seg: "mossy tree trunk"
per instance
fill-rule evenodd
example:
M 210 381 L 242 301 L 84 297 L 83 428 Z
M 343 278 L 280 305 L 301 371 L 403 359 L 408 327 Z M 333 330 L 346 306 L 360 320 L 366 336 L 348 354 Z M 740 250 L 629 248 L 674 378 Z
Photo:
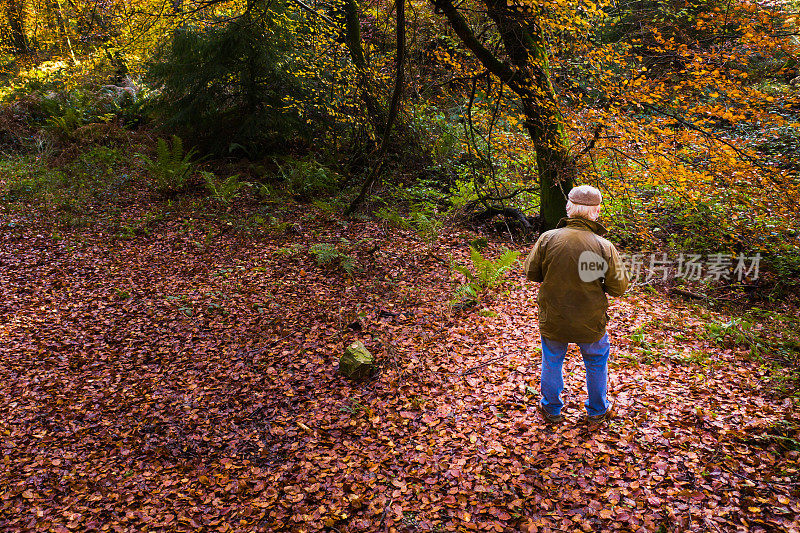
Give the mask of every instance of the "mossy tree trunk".
M 508 4 L 508 0 L 482 0 L 488 15 L 496 24 L 507 58 L 502 60 L 480 42 L 465 19 L 450 0 L 432 0 L 436 9 L 445 15 L 457 35 L 489 72 L 501 80 L 519 97 L 526 116 L 526 127 L 535 147 L 540 186 L 541 215 L 544 229 L 553 228 L 566 213 L 566 195 L 573 184 L 576 176 L 575 160 L 570 153 L 564 122 L 550 78 L 549 61 L 542 32 L 537 23 L 537 14 Z

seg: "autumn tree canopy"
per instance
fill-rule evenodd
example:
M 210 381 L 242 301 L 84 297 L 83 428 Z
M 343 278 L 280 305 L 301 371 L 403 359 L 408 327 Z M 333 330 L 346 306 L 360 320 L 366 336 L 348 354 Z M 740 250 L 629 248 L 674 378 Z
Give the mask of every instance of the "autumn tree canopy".
M 576 182 L 592 182 L 621 197 L 637 197 L 645 190 L 693 205 L 719 204 L 717 212 L 680 215 L 712 218 L 729 248 L 755 244 L 750 213 L 755 204 L 764 216 L 788 220 L 796 198 L 796 95 L 787 83 L 798 76 L 796 22 L 791 3 L 693 1 L 645 2 L 566 1 L 530 2 L 523 1 L 417 2 L 286 2 L 251 0 L 56 2 L 40 0 L 16 0 L 4 6 L 5 48 L 20 58 L 57 59 L 71 72 L 95 72 L 104 65 L 112 70 L 117 84 L 126 76 L 145 89 L 153 105 L 146 111 L 206 150 L 258 159 L 287 142 L 301 151 L 312 146 L 342 155 L 335 163 L 356 182 L 366 179 L 365 194 L 374 188 L 370 180 L 403 166 L 408 177 L 423 177 L 455 198 L 448 203 L 487 213 L 505 213 L 530 228 L 525 215 L 540 213 L 542 227 L 553 227 L 564 213 L 564 190 Z M 656 229 L 640 220 L 632 240 L 647 241 Z M 398 27 L 398 12 L 409 14 Z M 766 218 L 754 222 L 765 230 Z

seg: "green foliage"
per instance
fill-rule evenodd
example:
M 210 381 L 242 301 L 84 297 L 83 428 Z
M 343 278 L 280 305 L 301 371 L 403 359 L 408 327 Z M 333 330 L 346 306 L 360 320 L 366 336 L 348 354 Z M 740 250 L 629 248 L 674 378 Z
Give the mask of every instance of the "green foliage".
M 453 270 L 463 275 L 466 279 L 466 283 L 462 283 L 455 291 L 452 302 L 456 303 L 462 300 L 473 299 L 477 297 L 479 293 L 497 286 L 502 280 L 505 274 L 517 261 L 520 252 L 513 250 L 506 250 L 495 261 L 485 258 L 475 247 L 470 247 L 470 256 L 472 267 L 453 262 L 452 266 Z
M 293 62 L 290 52 L 300 29 L 288 15 L 285 2 L 253 3 L 244 14 L 229 21 L 199 26 L 185 25 L 175 30 L 168 45 L 163 48 L 149 67 L 147 79 L 162 90 L 156 104 L 168 126 L 177 128 L 195 136 L 195 141 L 204 148 L 220 155 L 238 151 L 247 156 L 254 157 L 267 151 L 281 149 L 292 132 L 299 133 L 301 128 L 296 110 L 288 110 L 282 99 L 288 95 L 297 96 L 303 91 L 292 74 Z
M 610 228 L 618 245 L 633 250 L 671 250 L 675 253 L 691 253 L 704 254 L 725 253 L 734 257 L 741 252 L 748 258 L 758 253 L 762 256 L 759 278 L 764 278 L 771 292 L 764 294 L 771 298 L 781 298 L 800 286 L 800 246 L 797 239 L 799 228 L 787 225 L 786 219 L 776 212 L 767 214 L 755 212 L 749 195 L 730 190 L 720 189 L 716 197 L 700 202 L 688 202 L 680 195 L 660 187 L 652 187 L 630 196 L 609 196 L 604 203 L 603 220 Z
M 483 236 L 478 236 L 469 242 L 471 248 L 474 248 L 481 252 L 488 247 L 488 239 Z
M 202 171 L 201 174 L 204 178 L 205 186 L 210 195 L 216 200 L 228 206 L 239 194 L 241 189 L 249 183 L 241 182 L 238 174 L 232 175 L 223 180 L 216 177 L 213 172 Z
M 120 123 L 125 126 L 134 128 L 147 121 L 152 112 L 156 93 L 145 87 L 144 87 L 135 92 L 124 90 L 124 91 L 107 93 L 106 100 L 106 107 L 109 109 L 105 116 L 107 120 L 111 114 L 118 118 Z
M 428 242 L 432 242 L 436 240 L 443 224 L 441 220 L 432 215 L 421 210 L 413 210 L 409 218 L 411 225 L 422 238 Z
M 318 243 L 309 247 L 309 253 L 315 256 L 317 264 L 321 266 L 326 266 L 337 265 L 348 274 L 352 274 L 355 270 L 357 265 L 355 259 L 348 251 L 350 244 L 346 239 L 340 239 L 339 245 L 327 243 Z
M 282 234 L 285 233 L 291 224 L 288 222 L 280 220 L 270 215 L 267 225 L 271 232 L 278 234 Z
M 165 301 L 169 304 L 174 304 L 177 311 L 181 313 L 186 317 L 190 317 L 194 315 L 193 303 L 187 295 L 180 295 L 176 296 L 166 296 Z
M 160 194 L 167 197 L 176 195 L 186 189 L 188 179 L 194 171 L 196 166 L 192 159 L 197 151 L 193 148 L 184 153 L 183 142 L 180 137 L 173 135 L 170 144 L 163 138 L 158 138 L 156 159 L 152 160 L 144 155 L 139 155 L 145 163 L 151 175 L 154 189 Z
M 800 341 L 800 318 L 792 314 L 779 312 L 753 307 L 742 316 L 724 322 L 710 321 L 705 324 L 704 337 L 716 345 L 724 348 L 741 349 L 747 350 L 751 358 L 760 362 L 766 373 L 766 384 L 774 391 L 782 396 L 796 396 L 800 379 Z
M 705 324 L 705 338 L 721 347 L 732 348 L 744 348 L 749 350 L 751 356 L 756 357 L 765 356 L 795 365 L 800 354 L 800 344 L 796 340 L 800 334 L 800 320 L 796 317 L 765 310 L 756 307 L 747 312 L 743 317 L 734 318 L 726 322 L 710 321 Z
M 145 213 L 141 216 L 126 223 L 121 223 L 117 225 L 118 230 L 114 238 L 122 240 L 132 240 L 139 236 L 146 236 L 151 234 L 151 226 L 156 223 L 162 221 L 165 217 L 165 213 L 160 210 L 153 210 Z
M 272 184 L 264 183 L 254 183 L 253 186 L 255 190 L 256 194 L 262 201 L 267 202 L 278 199 L 280 195 L 278 191 Z
M 791 237 L 784 237 L 768 246 L 763 254 L 764 262 L 776 275 L 776 287 L 780 296 L 787 291 L 800 286 L 800 245 L 788 242 Z
M 465 146 L 464 131 L 458 121 L 461 108 L 457 108 L 451 111 L 439 110 L 421 105 L 417 105 L 411 114 L 412 118 L 412 126 L 414 133 L 420 140 L 420 145 L 427 150 L 426 158 L 431 162 L 428 171 L 438 171 L 447 173 L 463 152 Z
M 123 126 L 135 126 L 143 122 L 151 101 L 150 97 L 152 93 L 146 89 L 136 90 L 129 88 L 119 91 L 103 88 L 97 90 L 96 81 L 66 89 L 62 83 L 48 84 L 25 84 L 7 97 L 17 119 L 29 127 L 41 128 L 57 141 L 62 142 L 81 141 L 74 135 L 80 127 L 89 124 L 109 123 L 116 120 Z
M 385 200 L 378 198 L 383 205 L 373 212 L 374 216 L 394 226 L 406 229 L 412 229 L 427 242 L 434 242 L 439 234 L 443 225 L 442 217 L 439 213 L 439 206 L 446 200 L 446 195 L 439 190 L 430 182 L 422 180 L 407 188 L 398 188 L 393 192 L 394 200 L 391 205 Z M 404 215 L 398 209 L 398 205 L 405 205 L 408 209 L 408 213 Z
M 291 257 L 296 255 L 303 251 L 304 247 L 301 245 L 292 245 L 278 248 L 273 251 L 272 254 L 278 257 L 283 258 Z
M 453 184 L 449 191 L 449 201 L 453 209 L 458 210 L 478 200 L 479 198 L 472 180 L 464 179 L 457 179 Z
M 117 200 L 125 193 L 133 178 L 129 166 L 130 160 L 121 148 L 113 148 L 102 146 L 95 146 L 76 158 L 67 168 L 71 175 L 72 184 L 80 184 L 86 188 L 94 198 L 100 199 L 109 202 Z
M 4 158 L 0 160 L 0 172 L 3 176 L 4 187 L 3 198 L 6 202 L 16 202 L 37 200 L 46 201 L 42 197 L 47 190 L 58 186 L 61 182 L 66 181 L 60 171 L 47 172 L 46 168 L 34 157 L 14 157 L 9 159 Z
M 408 186 L 397 190 L 395 194 L 400 198 L 412 204 L 416 210 L 434 210 L 447 204 L 448 200 L 447 187 L 437 180 L 421 178 Z
M 114 288 L 115 298 L 118 300 L 126 300 L 130 298 L 131 296 L 130 292 L 128 290 L 124 289 Z
M 52 168 L 41 158 L 30 156 L 17 156 L 6 159 L 0 158 L 0 174 L 4 179 L 5 185 L 0 194 L 6 202 L 18 202 L 33 203 L 39 206 L 54 208 L 54 214 L 70 225 L 84 225 L 85 221 L 80 218 L 89 213 L 91 201 L 99 200 L 104 204 L 111 204 L 119 200 L 128 193 L 132 179 L 129 167 L 130 161 L 121 149 L 97 146 L 80 154 L 73 160 L 57 168 Z
M 278 168 L 279 175 L 283 181 L 289 194 L 303 200 L 307 200 L 319 196 L 332 194 L 338 189 L 341 178 L 337 173 L 311 159 L 307 160 L 301 160 L 289 158 L 282 165 L 276 161 Z
M 661 237 L 666 237 L 672 248 L 704 252 L 709 252 L 732 247 L 736 239 L 735 232 L 731 225 L 725 222 L 726 213 L 724 207 L 721 203 L 704 203 L 689 205 L 681 199 L 668 195 L 659 214 L 663 224 L 654 226 Z
M 639 326 L 632 331 L 630 335 L 631 342 L 635 348 L 637 355 L 628 356 L 622 355 L 620 356 L 635 363 L 652 364 L 658 357 L 664 353 L 665 343 L 651 340 L 648 334 L 656 324 L 651 323 L 647 323 Z
M 707 322 L 705 325 L 706 335 L 709 340 L 720 345 L 732 347 L 747 344 L 749 344 L 750 338 L 746 331 L 752 328 L 752 324 L 740 318 L 735 318 L 727 322 Z
M 398 227 L 406 229 L 410 227 L 409 221 L 400 213 L 394 208 L 387 204 L 382 206 L 373 213 L 377 218 L 383 220 L 389 224 Z
M 344 406 L 340 407 L 340 411 L 348 413 L 353 416 L 357 416 L 364 411 L 365 411 L 366 407 L 362 404 L 355 398 L 351 398 L 349 404 Z
M 709 37 L 709 33 L 713 28 L 702 30 L 696 24 L 698 18 L 709 14 L 721 5 L 717 0 L 671 0 L 667 1 L 651 0 L 637 1 L 625 0 L 609 9 L 609 16 L 596 29 L 597 39 L 607 43 L 632 42 L 636 43 L 635 51 L 646 58 L 649 67 L 655 64 L 659 67 L 673 66 L 670 61 L 676 61 L 680 66 L 680 58 L 670 57 L 661 44 L 665 38 L 679 42 L 690 42 L 699 48 L 712 41 Z
M 71 140 L 76 129 L 85 123 L 83 115 L 80 109 L 69 108 L 61 115 L 57 115 L 49 117 L 46 122 L 45 129 L 61 140 Z
M 311 203 L 319 210 L 327 215 L 332 215 L 338 211 L 339 207 L 336 202 L 322 200 L 320 199 L 316 199 Z

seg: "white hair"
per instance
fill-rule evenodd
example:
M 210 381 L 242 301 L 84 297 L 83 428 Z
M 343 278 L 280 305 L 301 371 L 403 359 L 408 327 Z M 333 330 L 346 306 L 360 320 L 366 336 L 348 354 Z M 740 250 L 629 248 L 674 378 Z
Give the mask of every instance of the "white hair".
M 597 205 L 593 206 L 576 204 L 568 200 L 566 206 L 566 210 L 568 218 L 574 218 L 578 217 L 594 221 L 596 221 L 599 216 L 601 208 L 601 205 Z

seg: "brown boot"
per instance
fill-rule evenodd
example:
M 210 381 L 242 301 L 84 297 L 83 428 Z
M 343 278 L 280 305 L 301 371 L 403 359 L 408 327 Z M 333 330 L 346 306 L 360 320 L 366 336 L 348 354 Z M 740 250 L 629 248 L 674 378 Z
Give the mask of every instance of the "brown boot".
M 615 401 L 612 401 L 609 407 L 606 412 L 600 415 L 592 415 L 594 416 L 587 415 L 586 419 L 589 424 L 599 424 L 614 417 Z
M 564 419 L 563 415 L 553 415 L 548 413 L 544 408 L 540 401 L 538 404 L 538 410 L 547 424 L 554 424 L 561 423 Z

